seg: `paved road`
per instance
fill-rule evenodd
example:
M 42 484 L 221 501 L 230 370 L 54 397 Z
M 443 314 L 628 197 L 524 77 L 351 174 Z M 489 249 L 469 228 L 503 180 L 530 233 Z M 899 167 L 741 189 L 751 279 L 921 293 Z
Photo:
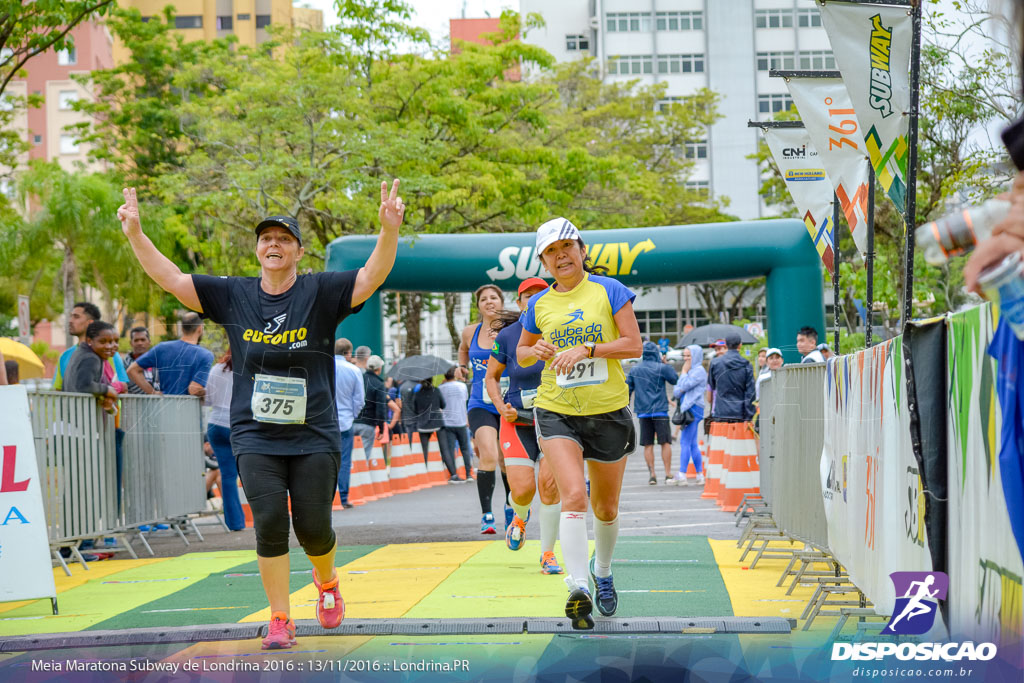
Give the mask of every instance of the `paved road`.
M 334 512 L 334 523 L 341 544 L 372 544 L 482 540 L 496 538 L 479 534 L 480 510 L 475 482 L 434 487 L 373 502 L 352 509 Z M 622 535 L 703 535 L 721 539 L 738 539 L 739 533 L 732 514 L 723 512 L 710 501 L 699 497 L 703 489 L 692 484 L 685 487 L 647 484 L 648 475 L 642 454 L 640 450 L 629 457 L 620 503 L 621 531 Z M 194 542 L 188 550 L 246 549 L 256 547 L 253 529 L 228 533 L 211 518 L 206 518 L 200 526 L 206 539 L 203 543 Z M 173 556 L 187 551 L 180 540 L 165 531 L 148 537 L 157 556 Z M 501 530 L 503 489 L 499 479 L 494 498 L 494 514 Z M 536 524 L 527 527 L 530 537 L 537 533 Z M 660 458 L 656 453 L 656 459 L 660 471 Z M 676 451 L 673 461 L 678 463 Z

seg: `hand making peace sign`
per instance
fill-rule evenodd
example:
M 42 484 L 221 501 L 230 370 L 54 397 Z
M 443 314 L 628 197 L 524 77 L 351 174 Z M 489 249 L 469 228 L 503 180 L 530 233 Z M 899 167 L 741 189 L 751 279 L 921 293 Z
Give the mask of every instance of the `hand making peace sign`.
M 124 188 L 123 191 L 125 202 L 117 211 L 118 218 L 121 222 L 124 234 L 129 237 L 134 233 L 141 230 L 140 217 L 136 193 L 135 188 Z
M 389 195 L 386 181 L 382 181 L 381 186 L 381 205 L 379 211 L 379 219 L 383 228 L 390 230 L 397 230 L 402 224 L 404 217 L 405 206 L 402 200 L 398 195 L 400 181 L 395 179 L 391 187 Z

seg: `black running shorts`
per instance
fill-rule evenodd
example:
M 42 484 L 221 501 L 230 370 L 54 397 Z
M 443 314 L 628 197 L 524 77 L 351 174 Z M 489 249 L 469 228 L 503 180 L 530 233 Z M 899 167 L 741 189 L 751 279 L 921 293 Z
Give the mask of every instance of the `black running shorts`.
M 658 417 L 642 417 L 638 418 L 640 427 L 639 446 L 646 446 L 654 445 L 656 439 L 658 444 L 668 444 L 672 443 L 670 426 L 668 417 L 660 416 Z
M 607 413 L 583 416 L 567 415 L 537 407 L 535 411 L 535 424 L 538 438 L 542 443 L 546 440 L 561 438 L 572 440 L 580 446 L 583 451 L 584 460 L 592 460 L 609 463 L 617 462 L 634 451 L 636 447 L 636 432 L 631 411 L 626 407 Z
M 475 436 L 478 429 L 482 427 L 491 427 L 498 432 L 500 419 L 498 415 L 483 408 L 473 408 L 468 411 L 468 422 L 471 435 Z

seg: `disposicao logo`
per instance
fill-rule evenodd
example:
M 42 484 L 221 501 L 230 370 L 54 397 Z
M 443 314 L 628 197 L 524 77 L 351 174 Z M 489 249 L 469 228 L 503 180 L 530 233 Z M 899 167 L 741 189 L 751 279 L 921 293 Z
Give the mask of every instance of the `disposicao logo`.
M 911 635 L 920 635 L 928 632 L 934 624 L 938 608 L 938 600 L 946 598 L 950 578 L 943 572 L 904 571 L 890 573 L 897 595 L 892 617 L 880 634 L 888 636 Z M 992 643 L 967 642 L 883 642 L 833 643 L 831 660 L 880 660 L 893 655 L 899 660 L 936 661 L 955 661 L 964 659 L 974 661 L 989 661 L 997 655 L 997 646 Z

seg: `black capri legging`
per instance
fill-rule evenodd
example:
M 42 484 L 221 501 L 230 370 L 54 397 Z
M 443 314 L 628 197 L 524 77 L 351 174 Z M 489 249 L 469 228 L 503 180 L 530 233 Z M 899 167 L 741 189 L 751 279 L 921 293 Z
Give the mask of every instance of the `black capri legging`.
M 289 552 L 289 495 L 291 499 L 291 520 L 297 538 L 307 555 L 315 557 L 325 555 L 334 547 L 336 539 L 332 524 L 332 501 L 337 487 L 340 453 L 322 452 L 302 455 L 280 456 L 246 453 L 238 456 L 237 463 L 246 498 L 252 511 L 257 543 L 257 554 L 262 557 L 277 557 Z

